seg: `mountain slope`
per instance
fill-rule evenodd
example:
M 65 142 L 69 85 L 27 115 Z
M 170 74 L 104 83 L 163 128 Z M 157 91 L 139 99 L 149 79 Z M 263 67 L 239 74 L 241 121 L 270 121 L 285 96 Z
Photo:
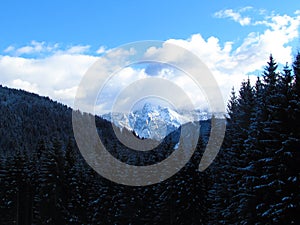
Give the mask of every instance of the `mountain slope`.
M 50 139 L 55 136 L 59 137 L 63 142 L 67 142 L 67 139 L 72 135 L 71 116 L 71 109 L 46 97 L 41 97 L 37 95 L 23 91 L 4 87 L 0 87 L 0 137 L 1 135 L 0 144 L 0 151 L 9 151 L 21 149 L 30 151 L 36 147 L 40 139 Z
M 154 105 L 150 103 L 146 103 L 142 108 L 129 113 L 130 114 L 116 112 L 102 115 L 102 118 L 114 123 L 117 126 L 121 128 L 125 127 L 129 130 L 133 131 L 141 138 L 153 139 L 157 140 L 161 140 L 184 124 L 198 120 L 207 120 L 209 116 L 207 113 L 200 112 L 196 111 L 192 113 L 190 112 L 183 112 L 179 113 L 169 108 L 160 106 Z
M 160 183 L 143 187 L 131 187 L 110 182 L 93 171 L 83 159 L 76 145 L 72 130 L 72 109 L 47 98 L 26 92 L 0 86 L 0 208 L 0 224 L 18 224 L 20 220 L 26 224 L 99 224 L 99 220 L 103 224 L 169 224 L 171 214 L 180 225 L 183 221 L 188 224 L 196 224 L 204 218 L 205 207 L 202 203 L 204 198 L 203 184 L 204 184 L 202 177 L 197 170 L 202 148 L 200 143 L 191 161 L 174 176 Z M 129 164 L 138 165 L 152 164 L 162 160 L 174 151 L 174 147 L 178 140 L 179 129 L 169 134 L 155 150 L 144 152 L 132 151 L 118 141 L 112 129 L 114 125 L 98 117 L 93 117 L 87 114 L 82 115 L 94 118 L 101 139 L 110 153 L 120 160 Z M 121 131 L 130 134 L 126 128 Z M 190 214 L 197 210 L 197 214 Z

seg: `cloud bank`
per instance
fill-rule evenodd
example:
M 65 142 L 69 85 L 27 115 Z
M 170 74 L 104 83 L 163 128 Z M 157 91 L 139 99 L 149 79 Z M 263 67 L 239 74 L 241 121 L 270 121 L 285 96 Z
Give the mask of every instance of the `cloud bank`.
M 225 101 L 227 101 L 230 93 L 230 89 L 234 86 L 238 89 L 242 80 L 249 76 L 253 81 L 266 64 L 269 54 L 272 53 L 277 62 L 283 65 L 287 62 L 291 63 L 293 58 L 292 42 L 299 38 L 300 11 L 296 11 L 293 15 L 268 14 L 264 11 L 259 10 L 260 19 L 252 17 L 248 14 L 259 12 L 251 7 L 247 7 L 237 10 L 227 9 L 216 12 L 214 16 L 221 19 L 229 19 L 251 30 L 238 46 L 234 40 L 224 43 L 217 37 L 212 36 L 206 39 L 200 34 L 193 34 L 187 39 L 169 39 L 164 42 L 175 44 L 188 49 L 196 55 L 207 65 L 214 75 L 221 89 Z M 82 45 L 63 47 L 59 43 L 52 44 L 43 42 L 33 41 L 29 44 L 21 47 L 9 46 L 0 53 L 0 84 L 11 87 L 18 88 L 50 97 L 72 107 L 77 88 L 81 79 L 92 64 L 101 58 L 101 54 L 108 54 L 111 50 L 99 45 L 97 52 L 92 52 L 90 46 Z M 166 78 L 183 87 L 194 100 L 195 105 L 202 107 L 204 101 L 200 91 L 196 90 L 191 81 L 167 67 L 159 65 L 150 67 L 149 65 L 145 68 L 127 67 L 118 74 L 117 78 L 106 91 L 105 98 L 100 101 L 98 108 L 104 112 L 108 107 L 107 102 L 112 102 L 117 93 L 132 81 L 156 74 L 158 76 Z M 170 58 L 174 57 L 174 53 L 166 52 Z M 119 52 L 119 56 L 111 56 L 118 57 L 129 52 Z

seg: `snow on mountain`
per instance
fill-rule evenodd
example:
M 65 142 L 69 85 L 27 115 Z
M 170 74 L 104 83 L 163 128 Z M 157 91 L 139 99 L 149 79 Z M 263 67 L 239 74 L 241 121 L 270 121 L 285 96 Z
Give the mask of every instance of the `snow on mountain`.
M 152 103 L 146 103 L 142 108 L 129 113 L 129 114 L 115 112 L 102 115 L 103 118 L 113 123 L 117 126 L 121 128 L 125 127 L 129 130 L 134 131 L 139 137 L 144 138 L 149 138 L 157 140 L 161 140 L 170 133 L 177 129 L 182 125 L 189 122 L 196 120 L 205 120 L 209 117 L 208 113 L 198 111 L 192 112 L 177 112 L 169 108 L 151 104 Z

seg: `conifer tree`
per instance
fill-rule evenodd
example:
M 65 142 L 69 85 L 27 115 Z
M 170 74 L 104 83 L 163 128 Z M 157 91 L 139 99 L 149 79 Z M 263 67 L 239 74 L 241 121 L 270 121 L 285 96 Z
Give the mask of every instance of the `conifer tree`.
M 263 75 L 264 81 L 262 85 L 256 85 L 256 111 L 253 115 L 248 137 L 245 143 L 246 150 L 250 153 L 251 160 L 248 166 L 244 168 L 245 174 L 244 179 L 241 180 L 245 187 L 245 195 L 249 197 L 245 199 L 247 203 L 244 209 L 246 213 L 242 223 L 266 223 L 279 224 L 286 223 L 291 224 L 295 223 L 295 209 L 297 204 L 291 204 L 295 190 L 288 180 L 292 180 L 294 176 L 288 176 L 289 167 L 294 164 L 296 159 L 295 154 L 290 153 L 297 146 L 291 144 L 291 128 L 290 111 L 292 107 L 291 103 L 291 95 L 292 80 L 291 71 L 286 65 L 281 76 L 276 71 L 277 65 L 271 55 L 267 66 Z M 294 167 L 289 171 L 295 171 Z
M 296 56 L 293 64 L 293 68 L 295 81 L 294 87 L 295 93 L 296 95 L 300 96 L 300 52 L 298 52 Z

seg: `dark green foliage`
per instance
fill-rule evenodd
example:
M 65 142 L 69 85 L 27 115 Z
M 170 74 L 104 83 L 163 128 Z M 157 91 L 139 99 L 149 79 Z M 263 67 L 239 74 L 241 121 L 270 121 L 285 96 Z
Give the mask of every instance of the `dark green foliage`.
M 45 98 L 26 92 L 0 87 L 0 111 L 1 115 L 0 128 L 1 137 L 0 142 L 0 179 L 1 183 L 0 196 L 0 224 L 141 224 L 206 224 L 207 217 L 206 198 L 206 174 L 198 172 L 198 165 L 206 142 L 210 127 L 209 121 L 203 121 L 201 125 L 204 134 L 191 161 L 177 174 L 171 178 L 161 183 L 145 187 L 129 187 L 113 183 L 100 176 L 88 166 L 82 157 L 76 145 L 72 130 L 71 117 L 71 109 Z M 118 158 L 134 164 L 150 164 L 165 158 L 171 153 L 178 137 L 178 131 L 168 136 L 164 142 L 151 154 L 138 154 L 127 150 L 116 138 L 110 124 L 96 116 L 96 124 L 98 128 L 100 138 L 104 141 L 108 149 Z M 87 114 L 82 114 L 94 120 L 95 118 Z
M 71 116 L 71 109 L 45 98 L 25 92 L 0 87 L 0 186 L 0 224 L 189 224 L 300 224 L 300 57 L 298 53 L 291 69 L 286 65 L 280 73 L 276 62 L 271 55 L 263 74 L 252 87 L 249 80 L 243 81 L 237 95 L 233 89 L 228 106 L 226 136 L 217 158 L 209 168 L 203 172 L 198 172 L 198 166 L 210 133 L 211 121 L 201 122 L 201 134 L 196 151 L 190 161 L 176 175 L 158 184 L 142 187 L 131 187 L 113 183 L 100 176 L 87 165 L 77 148 L 72 131 Z M 81 114 L 96 122 L 99 136 L 111 154 L 123 162 L 141 166 L 155 163 L 169 156 L 178 140 L 180 130 L 173 132 L 151 153 L 138 153 L 127 148 L 119 142 L 114 134 L 111 123 L 85 113 Z M 82 134 L 83 139 L 90 134 Z
M 296 95 L 300 96 L 300 52 L 297 53 L 299 54 L 297 54 L 293 64 L 294 78 L 295 78 L 294 89 Z
M 300 57 L 298 53 L 293 66 L 293 71 L 286 65 L 281 74 L 277 72 L 277 64 L 271 55 L 262 77 L 263 82 L 258 78 L 256 85 L 252 88 L 249 81 L 243 82 L 238 97 L 233 94 L 228 106 L 228 124 L 224 144 L 212 170 L 214 174 L 223 172 L 214 176 L 215 183 L 209 193 L 209 201 L 215 207 L 210 224 L 300 224 L 300 213 L 299 197 L 300 177 L 300 138 L 299 125 L 300 120 L 299 107 L 299 64 Z

